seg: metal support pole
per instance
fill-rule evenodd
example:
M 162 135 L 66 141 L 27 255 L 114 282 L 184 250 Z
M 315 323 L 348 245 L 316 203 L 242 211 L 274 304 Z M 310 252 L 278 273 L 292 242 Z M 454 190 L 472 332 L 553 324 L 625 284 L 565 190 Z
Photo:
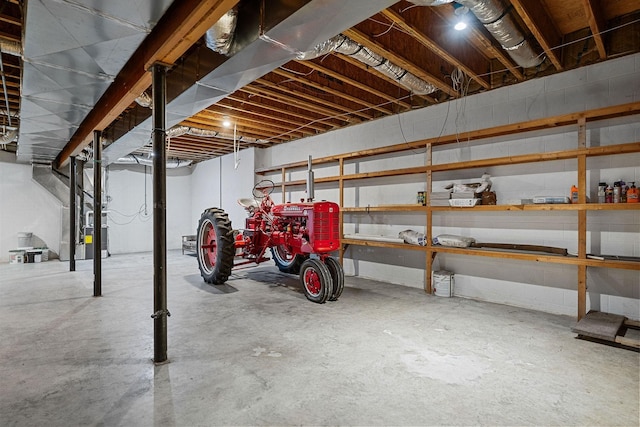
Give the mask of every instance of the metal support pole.
M 165 109 L 166 97 L 166 65 L 157 63 L 152 66 L 153 140 L 153 207 L 154 247 L 153 251 L 154 267 L 154 312 L 152 316 L 154 320 L 154 363 L 163 363 L 167 361 L 167 318 L 170 314 L 167 309 L 166 249 L 166 113 Z
M 76 240 L 76 233 L 77 221 L 76 214 L 77 209 L 76 205 L 77 197 L 77 193 L 76 191 L 77 185 L 76 181 L 77 177 L 76 156 L 70 156 L 70 170 L 69 174 L 70 178 L 69 188 L 70 186 L 70 201 L 69 205 L 70 215 L 70 225 L 69 248 L 69 271 L 72 272 L 76 270 L 75 258 Z
M 95 130 L 93 139 L 94 159 L 94 211 L 93 240 L 94 252 L 93 261 L 94 271 L 94 297 L 102 296 L 101 287 L 101 261 L 102 257 L 101 249 L 102 243 L 101 232 L 102 226 L 101 222 L 102 214 L 102 171 L 101 160 L 102 154 L 101 135 L 100 131 Z

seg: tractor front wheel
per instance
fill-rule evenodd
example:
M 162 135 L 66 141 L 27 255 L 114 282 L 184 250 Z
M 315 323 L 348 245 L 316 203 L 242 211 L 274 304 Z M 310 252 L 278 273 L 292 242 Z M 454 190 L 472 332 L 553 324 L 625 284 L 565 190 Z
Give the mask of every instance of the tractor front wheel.
M 213 284 L 223 284 L 228 278 L 231 273 L 235 252 L 233 230 L 228 216 L 222 209 L 214 208 L 209 208 L 202 213 L 198 226 L 197 233 L 197 256 L 199 268 L 202 276 L 205 282 Z
M 327 267 L 320 259 L 311 258 L 304 261 L 301 267 L 300 274 L 300 280 L 305 294 L 308 300 L 322 304 L 331 296 L 333 289 L 331 275 Z
M 298 274 L 300 270 L 300 267 L 307 257 L 303 255 L 299 254 L 295 255 L 290 252 L 285 245 L 279 245 L 271 248 L 272 256 L 275 263 L 281 272 L 285 273 L 294 274 Z
M 341 295 L 344 289 L 344 271 L 340 263 L 335 259 L 331 257 L 327 257 L 325 260 L 325 264 L 330 274 L 333 286 L 332 287 L 332 292 L 328 299 L 331 301 L 336 301 Z

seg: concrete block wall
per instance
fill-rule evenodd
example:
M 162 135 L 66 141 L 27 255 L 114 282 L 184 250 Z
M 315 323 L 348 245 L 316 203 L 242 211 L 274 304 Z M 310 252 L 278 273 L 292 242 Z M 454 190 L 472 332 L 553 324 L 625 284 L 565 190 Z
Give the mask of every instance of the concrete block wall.
M 109 166 L 108 177 L 104 189 L 109 197 L 108 210 L 108 229 L 109 249 L 112 254 L 120 254 L 153 251 L 153 189 L 152 168 L 138 165 L 123 166 L 114 164 Z M 189 226 L 191 215 L 191 194 L 190 190 L 191 172 L 190 167 L 167 169 L 166 206 L 166 225 L 167 249 L 181 249 L 181 235 L 193 234 Z
M 390 145 L 591 109 L 640 101 L 640 55 L 636 54 L 599 64 L 459 99 L 452 102 L 417 110 L 259 151 L 256 156 L 257 168 L 304 160 L 310 155 L 317 157 Z M 574 316 L 577 312 L 577 267 L 439 254 L 435 266 L 456 272 L 456 295 Z M 577 212 L 511 212 L 477 213 L 461 212 L 434 214 L 433 232 L 467 235 L 486 242 L 510 242 L 565 247 L 570 251 L 577 252 Z M 574 159 L 539 163 L 447 172 L 434 174 L 434 191 L 448 183 L 476 179 L 485 172 L 491 173 L 499 204 L 540 195 L 569 195 L 571 185 L 577 183 L 577 163 Z M 434 164 L 575 148 L 577 144 L 577 126 L 566 127 L 471 142 L 462 141 L 433 150 Z M 423 287 L 426 275 L 424 254 L 414 251 L 351 246 L 346 253 L 345 268 L 347 274 L 354 274 L 408 286 Z M 635 319 L 640 318 L 640 271 L 589 268 L 588 278 L 590 307 L 628 316 Z M 599 253 L 640 256 L 640 213 L 636 211 L 612 212 L 588 212 L 588 246 L 591 253 Z M 345 185 L 345 206 L 357 206 L 414 203 L 417 191 L 424 191 L 424 175 L 352 181 Z M 399 231 L 409 228 L 425 232 L 423 213 L 369 213 L 345 215 L 345 231 L 396 237 Z M 622 179 L 640 184 L 640 154 L 592 158 L 588 159 L 588 194 L 594 198 L 597 182 Z M 633 119 L 618 119 L 588 125 L 588 146 L 596 146 L 640 141 L 640 127 Z M 424 164 L 424 155 L 419 149 L 401 156 L 348 162 L 344 169 L 348 173 L 400 168 Z M 316 198 L 338 200 L 339 195 L 335 185 L 316 186 Z M 315 177 L 338 175 L 337 166 L 315 168 Z M 304 197 L 303 188 L 292 188 L 286 195 L 287 201 Z M 304 179 L 304 171 L 290 173 L 287 179 Z M 281 176 L 277 172 L 272 178 L 278 182 Z
M 253 185 L 257 182 L 254 172 L 255 168 L 255 150 L 251 148 L 239 152 L 239 161 L 237 167 L 233 154 L 227 155 L 196 164 L 193 168 L 190 184 L 191 192 L 191 214 L 189 224 L 190 234 L 196 234 L 198 223 L 201 215 L 204 210 L 211 207 L 223 208 L 227 213 L 235 229 L 243 228 L 245 224 L 246 212 L 236 201 L 241 198 L 251 198 Z

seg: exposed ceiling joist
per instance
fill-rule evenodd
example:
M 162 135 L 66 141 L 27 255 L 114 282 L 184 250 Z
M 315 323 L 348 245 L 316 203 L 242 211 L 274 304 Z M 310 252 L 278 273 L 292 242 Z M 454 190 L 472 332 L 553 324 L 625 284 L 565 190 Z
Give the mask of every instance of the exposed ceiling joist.
M 332 88 L 327 85 L 323 85 L 302 77 L 281 69 L 277 69 L 272 72 L 275 74 L 284 77 L 288 80 L 295 81 L 307 86 L 317 89 L 319 91 L 332 95 L 337 98 L 342 98 L 360 106 L 374 110 L 376 110 L 384 114 L 389 114 L 391 110 L 388 108 L 381 107 L 357 97 L 353 96 Z
M 366 47 L 375 53 L 387 59 L 410 72 L 416 76 L 428 82 L 450 96 L 457 97 L 458 95 L 454 89 L 443 81 L 426 72 L 420 68 L 386 48 L 379 43 L 357 29 L 353 28 L 344 32 L 344 34 L 356 42 Z
M 317 71 L 323 74 L 341 81 L 373 95 L 395 104 L 406 110 L 410 109 L 411 105 L 392 96 L 375 88 L 366 85 L 356 80 L 334 71 L 313 61 L 297 61 L 297 63 L 312 70 Z
M 471 78 L 477 82 L 486 89 L 490 89 L 490 84 L 486 78 L 478 76 L 480 73 L 464 63 L 433 40 L 416 28 L 405 21 L 405 19 L 396 11 L 390 8 L 380 12 L 397 26 L 409 34 L 423 45 L 444 59 L 452 65 L 460 69 Z
M 582 0 L 584 7 L 586 16 L 599 54 L 601 59 L 607 59 L 607 54 L 603 39 L 602 32 L 605 27 L 604 19 L 599 2 L 594 0 Z

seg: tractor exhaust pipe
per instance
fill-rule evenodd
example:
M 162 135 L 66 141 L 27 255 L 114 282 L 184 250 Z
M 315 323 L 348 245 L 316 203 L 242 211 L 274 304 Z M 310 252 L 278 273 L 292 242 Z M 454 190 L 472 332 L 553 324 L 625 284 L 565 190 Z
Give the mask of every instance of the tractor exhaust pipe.
M 312 157 L 310 154 L 308 161 L 308 173 L 306 187 L 307 198 L 307 202 L 312 202 L 314 198 L 314 176 L 312 168 Z

